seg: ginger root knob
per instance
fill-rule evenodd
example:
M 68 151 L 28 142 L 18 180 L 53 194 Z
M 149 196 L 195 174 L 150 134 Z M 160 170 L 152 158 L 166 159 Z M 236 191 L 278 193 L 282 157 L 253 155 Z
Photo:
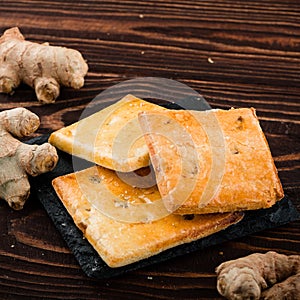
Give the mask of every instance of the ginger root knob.
M 35 89 L 36 95 L 39 101 L 43 103 L 53 103 L 59 95 L 61 85 L 78 89 L 84 85 L 84 77 L 87 73 L 88 67 L 80 52 L 63 47 L 51 46 L 47 43 L 40 44 L 26 41 L 17 27 L 6 30 L 0 39 L 0 92 L 5 93 L 11 93 L 23 82 Z
M 24 108 L 17 108 L 0 112 L 0 198 L 5 199 L 12 208 L 17 210 L 22 209 L 30 193 L 30 187 L 27 175 L 35 176 L 50 171 L 56 166 L 58 159 L 57 153 L 55 147 L 47 143 L 40 145 L 29 145 L 21 142 L 15 137 L 24 137 L 29 135 L 35 131 L 39 126 L 39 119 L 35 114 Z
M 216 268 L 217 277 L 217 288 L 220 294 L 230 300 L 245 300 L 272 299 L 276 300 L 285 299 L 294 300 L 299 299 L 300 291 L 300 255 L 294 255 L 288 256 L 271 251 L 264 254 L 257 253 L 237 259 L 225 262 Z

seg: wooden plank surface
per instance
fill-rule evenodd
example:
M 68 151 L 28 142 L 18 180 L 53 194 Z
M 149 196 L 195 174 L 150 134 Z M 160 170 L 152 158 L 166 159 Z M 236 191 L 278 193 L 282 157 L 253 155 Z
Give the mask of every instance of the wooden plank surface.
M 212 107 L 224 108 L 237 107 L 255 107 L 270 146 L 285 192 L 300 209 L 300 8 L 299 1 L 270 0 L 266 1 L 185 1 L 181 0 L 133 1 L 59 1 L 0 1 L 0 33 L 11 26 L 18 26 L 28 40 L 70 47 L 80 50 L 90 66 L 85 85 L 79 92 L 65 87 L 55 104 L 43 106 L 36 102 L 34 92 L 24 84 L 12 95 L 0 94 L 0 110 L 23 106 L 38 114 L 41 119 L 41 125 L 36 135 L 47 133 L 76 121 L 87 104 L 96 96 L 107 88 L 129 79 L 149 76 L 173 79 L 188 85 L 203 95 Z M 264 252 L 272 249 L 285 254 L 295 254 L 300 252 L 300 221 L 220 245 L 108 280 L 93 280 L 85 276 L 37 199 L 30 198 L 24 210 L 17 212 L 10 210 L 4 201 L 0 201 L 0 299 L 203 299 L 221 299 L 216 290 L 215 267 L 223 261 L 256 252 Z

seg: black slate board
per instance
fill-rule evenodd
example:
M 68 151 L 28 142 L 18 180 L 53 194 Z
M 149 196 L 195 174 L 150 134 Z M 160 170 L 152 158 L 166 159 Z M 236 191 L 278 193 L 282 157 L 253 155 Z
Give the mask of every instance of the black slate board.
M 119 268 L 110 268 L 100 257 L 87 240 L 83 238 L 82 232 L 77 228 L 72 219 L 57 196 L 51 184 L 53 178 L 73 172 L 72 163 L 72 157 L 65 153 L 58 151 L 59 157 L 59 161 L 56 167 L 53 171 L 31 179 L 32 191 L 40 201 L 76 258 L 83 271 L 89 276 L 98 279 L 107 278 L 119 275 L 129 271 L 160 262 L 201 249 L 255 233 L 263 230 L 280 226 L 296 220 L 300 218 L 300 214 L 292 204 L 291 200 L 286 197 L 275 205 L 268 209 L 246 212 L 244 219 L 240 222 L 222 231 L 197 241 L 175 247 L 147 259 Z M 27 142 L 31 144 L 41 144 L 47 141 L 49 135 L 42 135 Z M 83 161 L 82 167 L 88 167 L 87 163 Z

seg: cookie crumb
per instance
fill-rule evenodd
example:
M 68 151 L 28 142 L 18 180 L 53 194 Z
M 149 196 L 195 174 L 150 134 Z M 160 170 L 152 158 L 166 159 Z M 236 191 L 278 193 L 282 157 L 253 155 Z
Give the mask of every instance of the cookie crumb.
M 210 57 L 207 59 L 209 63 L 213 64 L 214 62 L 214 60 Z

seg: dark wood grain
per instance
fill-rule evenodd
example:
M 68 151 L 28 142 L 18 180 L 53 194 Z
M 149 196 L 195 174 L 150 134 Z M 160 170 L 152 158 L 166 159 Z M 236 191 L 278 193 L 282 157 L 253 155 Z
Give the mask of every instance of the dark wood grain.
M 187 84 L 205 97 L 212 107 L 224 108 L 237 107 L 255 107 L 262 126 L 268 140 L 285 192 L 300 210 L 300 8 L 299 1 L 268 0 L 264 1 L 186 1 L 182 0 L 134 1 L 63 1 L 0 1 L 0 32 L 12 26 L 18 26 L 28 40 L 66 46 L 80 50 L 88 61 L 89 69 L 85 85 L 79 92 L 64 87 L 56 104 L 43 106 L 38 103 L 32 90 L 23 85 L 12 95 L 0 95 L 0 110 L 23 106 L 38 114 L 41 119 L 41 126 L 35 135 L 48 133 L 77 120 L 88 103 L 101 92 L 117 83 L 133 78 L 152 76 L 169 78 Z M 300 221 L 220 245 L 108 280 L 93 280 L 85 276 L 36 198 L 31 197 L 23 211 L 15 212 L 8 208 L 4 201 L 0 201 L 0 299 L 205 299 L 221 299 L 216 290 L 215 267 L 221 262 L 255 252 L 264 252 L 272 249 L 285 254 L 300 254 Z

